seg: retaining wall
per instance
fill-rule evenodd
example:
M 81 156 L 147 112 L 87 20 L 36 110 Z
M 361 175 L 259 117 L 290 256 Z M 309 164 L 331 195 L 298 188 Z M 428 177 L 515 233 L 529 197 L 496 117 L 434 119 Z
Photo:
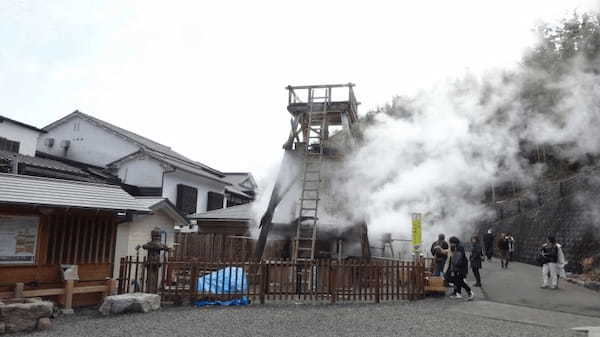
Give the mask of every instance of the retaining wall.
M 495 233 L 504 232 L 511 232 L 516 240 L 514 260 L 534 264 L 538 250 L 548 235 L 554 235 L 562 246 L 568 261 L 567 271 L 581 272 L 580 262 L 584 258 L 600 252 L 600 169 L 593 169 L 559 181 L 544 182 L 534 186 L 508 199 L 490 203 L 490 207 L 496 210 L 495 218 L 479 223 L 479 233 L 483 235 L 491 227 Z

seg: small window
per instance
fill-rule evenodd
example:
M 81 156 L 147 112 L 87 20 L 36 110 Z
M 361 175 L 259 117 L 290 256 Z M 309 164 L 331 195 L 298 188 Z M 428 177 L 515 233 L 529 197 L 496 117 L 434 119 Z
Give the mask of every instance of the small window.
M 12 141 L 8 139 L 0 137 L 0 150 L 2 151 L 6 151 L 15 153 L 19 153 L 20 145 L 20 143 L 16 141 Z
M 207 211 L 209 211 L 223 208 L 224 199 L 224 195 L 220 193 L 210 191 L 209 193 L 208 191 Z
M 198 191 L 196 188 L 178 183 L 177 188 L 177 194 L 176 207 L 180 210 L 185 214 L 191 214 L 196 212 Z

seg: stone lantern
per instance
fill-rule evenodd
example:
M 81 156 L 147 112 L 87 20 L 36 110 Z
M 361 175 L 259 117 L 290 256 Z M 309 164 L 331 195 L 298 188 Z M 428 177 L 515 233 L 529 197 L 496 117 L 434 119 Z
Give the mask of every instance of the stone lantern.
M 141 247 L 147 251 L 147 271 L 146 292 L 151 293 L 157 293 L 158 287 L 160 265 L 161 263 L 161 252 L 166 251 L 169 249 L 165 244 L 161 243 L 161 230 L 158 228 L 154 228 L 151 233 L 151 241 Z

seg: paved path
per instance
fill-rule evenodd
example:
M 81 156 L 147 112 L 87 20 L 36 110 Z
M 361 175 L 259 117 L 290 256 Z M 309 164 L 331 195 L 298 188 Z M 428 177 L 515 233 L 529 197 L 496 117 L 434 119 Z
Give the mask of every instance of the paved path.
M 469 315 L 490 318 L 498 320 L 548 327 L 567 329 L 586 326 L 600 326 L 600 318 L 553 311 L 539 309 L 502 303 L 481 300 L 468 303 L 460 303 L 449 310 Z
M 559 290 L 541 289 L 541 267 L 518 263 L 511 263 L 508 269 L 500 269 L 500 260 L 494 259 L 492 263 L 484 262 L 482 272 L 483 293 L 487 300 L 497 302 L 546 310 L 588 316 L 600 317 L 600 293 L 569 283 L 563 280 L 559 281 Z M 506 308 L 497 307 L 501 317 Z M 595 320 L 600 324 L 600 320 Z

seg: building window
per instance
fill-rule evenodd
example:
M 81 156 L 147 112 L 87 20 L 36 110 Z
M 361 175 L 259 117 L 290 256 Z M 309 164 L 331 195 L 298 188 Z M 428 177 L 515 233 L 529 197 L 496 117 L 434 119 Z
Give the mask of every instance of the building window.
M 16 141 L 12 141 L 5 138 L 0 137 L 0 150 L 2 151 L 6 151 L 15 153 L 19 153 L 20 143 Z
M 224 196 L 224 195 L 219 193 L 213 192 L 208 192 L 207 212 L 208 211 L 209 211 L 223 208 Z
M 196 213 L 197 208 L 197 204 L 198 190 L 193 187 L 181 184 L 177 184 L 177 194 L 176 207 L 185 214 L 189 214 Z
M 227 193 L 226 198 L 227 196 L 227 203 L 226 207 L 230 207 L 243 204 L 250 202 L 251 201 L 247 198 L 231 193 Z

